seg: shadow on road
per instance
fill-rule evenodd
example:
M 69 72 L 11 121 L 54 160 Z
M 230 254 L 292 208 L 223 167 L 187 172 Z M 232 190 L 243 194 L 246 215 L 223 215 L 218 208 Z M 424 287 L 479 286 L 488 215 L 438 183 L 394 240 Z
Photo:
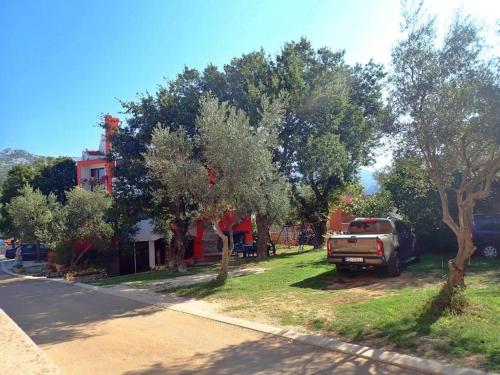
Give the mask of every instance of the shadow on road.
M 13 278 L 0 278 L 0 307 L 6 311 L 16 322 L 38 345 L 51 344 L 93 336 L 90 324 L 99 322 L 114 318 L 122 318 L 155 313 L 159 309 L 145 304 L 108 295 L 66 284 L 42 280 L 27 280 L 29 279 Z
M 200 375 L 217 374 L 223 375 L 246 374 L 294 374 L 298 375 L 313 374 L 326 374 L 357 375 L 374 374 L 383 375 L 396 374 L 400 375 L 407 374 L 414 374 L 411 371 L 350 355 L 346 355 L 317 348 L 311 350 L 311 346 L 291 342 L 271 336 L 267 336 L 257 341 L 246 341 L 237 345 L 231 345 L 208 354 L 194 353 L 192 358 L 189 362 L 166 366 L 161 363 L 154 363 L 149 367 L 139 370 L 127 372 L 123 375 L 154 375 L 159 374 Z

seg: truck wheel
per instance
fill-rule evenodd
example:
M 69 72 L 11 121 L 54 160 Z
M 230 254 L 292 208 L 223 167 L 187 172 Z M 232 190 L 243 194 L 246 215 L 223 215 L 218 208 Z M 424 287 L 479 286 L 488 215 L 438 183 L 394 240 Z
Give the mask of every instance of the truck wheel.
M 396 250 L 392 256 L 389 260 L 388 264 L 386 267 L 386 272 L 388 276 L 392 277 L 396 277 L 400 275 L 401 273 L 401 264 L 399 254 Z

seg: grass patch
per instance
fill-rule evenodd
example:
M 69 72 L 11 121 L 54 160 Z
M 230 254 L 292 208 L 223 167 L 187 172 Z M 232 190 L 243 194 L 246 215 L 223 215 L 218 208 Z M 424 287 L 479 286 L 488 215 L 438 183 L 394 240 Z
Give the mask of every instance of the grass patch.
M 217 272 L 219 268 L 219 264 L 210 264 L 212 265 L 196 266 L 192 266 L 188 267 L 187 272 L 183 273 L 175 272 L 171 270 L 153 271 L 144 272 L 133 274 L 124 275 L 98 280 L 86 281 L 86 283 L 99 286 L 110 286 L 120 284 L 125 284 L 131 286 L 140 287 L 150 282 L 170 279 L 178 277 L 206 273 Z M 230 271 L 244 266 L 248 267 L 256 264 L 255 259 L 256 258 L 251 257 L 247 258 L 232 259 L 230 266 Z
M 166 291 L 178 295 L 202 298 L 219 303 L 227 314 L 286 325 L 297 326 L 320 332 L 340 335 L 349 340 L 376 346 L 384 346 L 417 355 L 445 359 L 465 365 L 480 367 L 490 370 L 500 370 L 500 267 L 500 261 L 474 257 L 467 271 L 465 297 L 468 302 L 464 315 L 438 309 L 441 288 L 447 269 L 447 261 L 451 256 L 424 255 L 420 263 L 410 265 L 399 278 L 386 278 L 371 272 L 362 272 L 349 276 L 338 275 L 334 266 L 327 264 L 324 251 L 311 251 L 300 254 L 292 252 L 279 255 L 259 263 L 259 267 L 266 268 L 266 272 L 229 279 L 226 285 L 200 284 Z

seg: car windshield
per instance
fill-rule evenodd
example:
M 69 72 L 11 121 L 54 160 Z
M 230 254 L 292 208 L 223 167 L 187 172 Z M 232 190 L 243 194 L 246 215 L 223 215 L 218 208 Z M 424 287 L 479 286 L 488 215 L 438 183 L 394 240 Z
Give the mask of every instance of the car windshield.
M 348 233 L 353 234 L 389 234 L 393 232 L 393 228 L 389 221 L 385 220 L 357 220 L 352 222 L 351 222 Z

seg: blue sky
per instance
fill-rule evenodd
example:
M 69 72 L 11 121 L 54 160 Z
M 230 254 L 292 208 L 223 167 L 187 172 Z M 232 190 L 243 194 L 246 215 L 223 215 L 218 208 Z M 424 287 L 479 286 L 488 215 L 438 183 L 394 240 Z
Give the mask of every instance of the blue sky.
M 269 53 L 277 53 L 284 42 L 306 36 L 317 48 L 327 46 L 333 49 L 346 49 L 348 62 L 366 62 L 370 59 L 387 64 L 391 47 L 398 37 L 400 6 L 397 0 L 358 1 L 324 0 L 285 1 L 271 0 L 139 1 L 51 1 L 0 0 L 0 150 L 7 147 L 24 149 L 39 155 L 62 155 L 79 156 L 82 149 L 97 147 L 101 132 L 96 126 L 102 113 L 119 114 L 120 106 L 117 99 L 132 100 L 138 92 L 154 91 L 157 84 L 174 77 L 185 65 L 202 69 L 210 62 L 221 66 L 233 57 L 262 47 Z M 457 5 L 490 23 L 500 16 L 499 1 L 468 0 L 448 2 L 429 1 L 429 7 L 446 19 Z

